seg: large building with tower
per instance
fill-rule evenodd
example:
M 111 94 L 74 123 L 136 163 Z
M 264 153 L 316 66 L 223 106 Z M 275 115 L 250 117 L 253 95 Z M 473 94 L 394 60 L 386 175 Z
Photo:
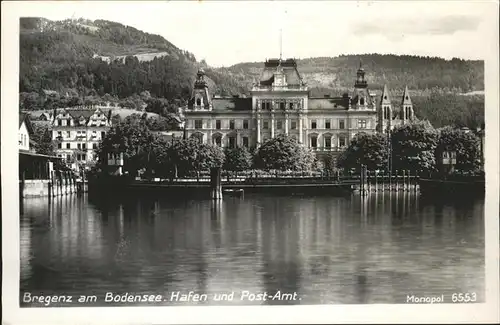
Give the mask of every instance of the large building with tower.
M 252 87 L 250 97 L 235 96 L 223 98 L 211 95 L 202 68 L 198 71 L 191 100 L 181 110 L 184 117 L 187 137 L 195 137 L 205 143 L 211 143 L 224 147 L 244 146 L 252 148 L 279 134 L 287 134 L 318 153 L 338 152 L 345 148 L 356 134 L 362 132 L 368 133 L 381 132 L 385 133 L 396 126 L 414 119 L 413 107 L 407 87 L 404 92 L 400 107 L 393 107 L 387 86 L 385 86 L 380 98 L 370 91 L 365 76 L 365 72 L 361 64 L 357 72 L 352 92 L 339 97 L 328 96 L 320 97 L 311 97 L 308 87 L 302 78 L 297 68 L 297 62 L 293 59 L 272 59 L 266 61 L 259 79 Z

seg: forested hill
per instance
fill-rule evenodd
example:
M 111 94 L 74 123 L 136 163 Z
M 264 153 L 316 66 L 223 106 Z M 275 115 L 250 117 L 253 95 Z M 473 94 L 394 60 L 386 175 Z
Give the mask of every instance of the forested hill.
M 113 22 L 101 20 L 92 21 L 81 19 L 76 20 L 52 21 L 42 18 L 21 18 L 20 23 L 20 103 L 21 109 L 29 110 L 97 103 L 101 101 L 119 102 L 126 106 L 132 106 L 138 109 L 148 104 L 148 99 L 161 98 L 162 107 L 169 111 L 186 101 L 190 95 L 197 69 L 204 66 L 209 79 L 216 79 L 217 84 L 209 80 L 209 84 L 214 92 L 226 95 L 241 92 L 239 86 L 228 77 L 198 62 L 192 53 L 180 49 L 159 35 L 148 34 L 132 27 Z M 159 105 L 153 105 L 157 110 Z
M 177 107 L 186 103 L 190 96 L 197 69 L 204 68 L 208 78 L 208 83 L 212 93 L 224 96 L 249 93 L 251 82 L 259 77 L 263 63 L 242 63 L 226 68 L 211 68 L 204 62 L 198 62 L 192 53 L 180 49 L 161 36 L 146 33 L 132 27 L 109 21 L 100 20 L 70 19 L 62 21 L 52 21 L 42 18 L 22 18 L 20 22 L 20 110 L 46 109 L 111 102 L 124 106 L 166 115 L 174 112 Z M 313 96 L 335 95 L 352 89 L 357 69 L 361 58 L 371 90 L 379 92 L 386 83 L 394 93 L 393 100 L 405 85 L 409 87 L 416 106 L 416 112 L 419 117 L 429 119 L 433 125 L 458 124 L 472 126 L 484 120 L 484 96 L 464 96 L 460 94 L 483 90 L 484 66 L 482 61 L 450 60 L 425 57 L 368 54 L 364 55 L 349 55 L 332 58 L 314 58 L 298 60 L 299 71 L 309 85 Z
M 422 91 L 436 89 L 460 93 L 466 93 L 480 90 L 484 90 L 484 62 L 458 59 L 447 60 L 436 57 L 425 57 L 404 55 L 400 56 L 396 55 L 366 54 L 364 55 L 342 55 L 338 57 L 322 57 L 297 60 L 298 70 L 310 88 L 329 89 L 335 92 L 341 92 L 352 89 L 358 68 L 361 62 L 371 89 L 383 89 L 385 83 L 392 89 L 404 89 L 405 85 L 414 90 Z M 254 62 L 252 63 L 240 63 L 227 68 L 221 68 L 218 70 L 242 82 L 251 83 L 254 77 L 258 79 L 263 62 Z

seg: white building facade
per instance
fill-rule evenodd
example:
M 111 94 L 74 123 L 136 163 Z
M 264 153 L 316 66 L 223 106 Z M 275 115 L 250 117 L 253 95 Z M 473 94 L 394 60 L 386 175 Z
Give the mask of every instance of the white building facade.
M 103 139 L 111 126 L 110 114 L 99 108 L 71 109 L 67 108 L 56 113 L 52 123 L 52 138 L 55 143 L 55 149 L 56 155 L 69 162 L 88 163 L 96 161 L 95 151 L 101 139 Z
M 378 106 L 375 94 L 369 91 L 364 69 L 360 66 L 357 72 L 352 94 L 345 94 L 340 97 L 311 97 L 309 89 L 301 77 L 294 59 L 273 59 L 265 62 L 259 81 L 253 85 L 250 97 L 212 97 L 209 92 L 203 69 L 199 71 L 194 86 L 193 95 L 187 106 L 181 109 L 185 120 L 186 136 L 196 138 L 205 143 L 211 143 L 224 147 L 244 146 L 254 148 L 279 134 L 287 134 L 318 153 L 339 152 L 349 145 L 349 141 L 358 133 L 363 132 L 368 133 L 383 132 L 387 126 L 393 127 L 414 117 L 412 104 L 407 88 L 404 93 L 407 99 L 404 103 L 405 115 L 400 117 L 397 110 L 395 115 L 388 101 L 388 93 L 385 89 Z

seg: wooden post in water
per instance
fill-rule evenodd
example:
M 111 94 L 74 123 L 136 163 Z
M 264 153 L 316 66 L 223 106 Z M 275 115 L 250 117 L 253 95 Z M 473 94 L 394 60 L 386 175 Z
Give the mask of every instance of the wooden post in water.
M 379 191 L 378 190 L 378 174 L 375 170 L 374 174 L 375 172 L 375 192 Z
M 407 190 L 410 191 L 411 191 L 411 185 L 412 187 L 411 180 L 411 172 L 409 169 L 407 172 L 408 181 L 407 179 Z
M 366 196 L 368 188 L 368 182 L 367 178 L 368 174 L 367 169 L 365 165 L 361 165 L 361 173 L 360 177 L 361 183 L 361 194 Z
M 218 200 L 222 199 L 222 195 L 221 174 L 221 170 L 220 166 L 215 168 L 211 168 L 211 198 L 217 200 Z
M 406 191 L 406 172 L 403 168 L 403 175 L 402 175 L 403 177 L 402 182 L 403 180 L 402 184 L 403 186 L 402 188 L 403 192 Z
M 419 181 L 418 177 L 418 173 L 416 170 L 415 174 L 414 179 L 415 177 L 414 187 L 414 191 L 417 192 L 418 188 L 418 181 Z

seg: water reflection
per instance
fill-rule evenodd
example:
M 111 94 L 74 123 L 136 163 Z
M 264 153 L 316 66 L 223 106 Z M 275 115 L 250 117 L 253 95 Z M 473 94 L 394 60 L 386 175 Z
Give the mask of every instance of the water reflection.
M 243 198 L 225 197 L 222 201 L 204 200 L 171 200 L 167 197 L 129 197 L 114 201 L 96 200 L 73 196 L 48 201 L 43 199 L 25 199 L 21 221 L 21 291 L 49 294 L 71 293 L 104 295 L 107 291 L 163 294 L 168 296 L 171 292 L 192 290 L 202 293 L 227 293 L 247 290 L 254 293 L 297 292 L 301 301 L 266 301 L 267 304 L 366 303 L 405 303 L 407 294 L 432 295 L 455 292 L 476 292 L 482 300 L 484 287 L 484 203 L 480 200 L 450 204 L 421 201 L 413 192 L 395 193 L 375 193 L 367 197 L 294 197 L 248 194 Z M 237 299 L 229 304 L 252 303 Z M 206 301 L 199 304 L 212 304 L 221 302 Z

